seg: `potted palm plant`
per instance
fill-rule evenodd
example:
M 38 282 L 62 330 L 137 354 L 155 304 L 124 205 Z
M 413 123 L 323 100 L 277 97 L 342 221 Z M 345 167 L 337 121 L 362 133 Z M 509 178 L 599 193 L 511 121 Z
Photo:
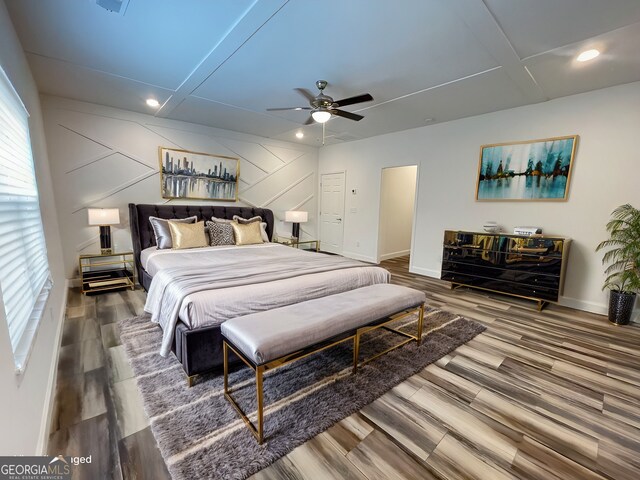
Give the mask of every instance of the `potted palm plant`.
M 609 239 L 602 242 L 597 246 L 596 251 L 607 249 L 602 261 L 604 266 L 608 264 L 605 270 L 606 278 L 602 289 L 609 288 L 610 292 L 608 318 L 613 324 L 625 325 L 630 322 L 632 313 L 636 298 L 636 293 L 640 291 L 640 211 L 629 204 L 625 204 L 615 209 L 612 214 L 611 219 L 606 225 L 606 229 L 609 234 Z

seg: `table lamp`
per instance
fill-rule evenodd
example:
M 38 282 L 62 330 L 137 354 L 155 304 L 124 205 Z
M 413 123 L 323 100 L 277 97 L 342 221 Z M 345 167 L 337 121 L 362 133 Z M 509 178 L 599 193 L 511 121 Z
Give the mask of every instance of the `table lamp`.
M 285 211 L 285 222 L 293 222 L 292 233 L 293 238 L 299 238 L 300 223 L 306 223 L 308 220 L 308 212 L 304 211 Z
M 87 209 L 88 215 L 88 225 L 96 225 L 100 227 L 100 245 L 102 254 L 112 254 L 110 225 L 116 225 L 120 223 L 119 214 L 119 209 L 115 208 L 99 208 L 95 209 L 91 208 Z

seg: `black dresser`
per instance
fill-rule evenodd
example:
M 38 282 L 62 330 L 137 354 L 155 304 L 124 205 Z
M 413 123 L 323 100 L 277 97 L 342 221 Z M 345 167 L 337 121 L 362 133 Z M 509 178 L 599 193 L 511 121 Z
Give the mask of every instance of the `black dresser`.
M 441 279 L 452 282 L 452 286 L 468 286 L 526 298 L 537 301 L 539 311 L 549 302 L 557 302 L 562 292 L 566 263 L 569 251 L 570 239 L 558 237 L 529 237 L 499 233 L 495 234 L 446 230 L 444 235 L 443 256 Z

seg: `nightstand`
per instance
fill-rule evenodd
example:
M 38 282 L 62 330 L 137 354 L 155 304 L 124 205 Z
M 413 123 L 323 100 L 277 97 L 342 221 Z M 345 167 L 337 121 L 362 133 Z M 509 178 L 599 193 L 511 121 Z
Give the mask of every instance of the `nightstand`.
M 128 288 L 135 289 L 136 278 L 133 252 L 129 251 L 121 252 L 85 254 L 79 255 L 79 271 L 83 294 L 98 293 L 117 289 Z
M 310 250 L 315 250 L 317 253 L 320 249 L 320 240 L 303 240 L 301 241 L 295 237 L 281 236 L 274 236 L 274 242 L 293 247 L 301 249 Z

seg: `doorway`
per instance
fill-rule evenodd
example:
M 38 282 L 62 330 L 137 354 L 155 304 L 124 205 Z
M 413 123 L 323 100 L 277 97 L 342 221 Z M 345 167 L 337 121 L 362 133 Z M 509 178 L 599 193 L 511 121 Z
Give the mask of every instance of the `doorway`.
M 322 251 L 337 254 L 341 254 L 343 249 L 344 215 L 345 193 L 345 172 L 338 172 L 340 173 L 321 174 L 320 228 L 320 247 Z
M 381 178 L 380 211 L 378 245 L 378 261 L 410 255 L 414 215 L 417 174 L 417 165 L 410 166 L 383 168 Z

